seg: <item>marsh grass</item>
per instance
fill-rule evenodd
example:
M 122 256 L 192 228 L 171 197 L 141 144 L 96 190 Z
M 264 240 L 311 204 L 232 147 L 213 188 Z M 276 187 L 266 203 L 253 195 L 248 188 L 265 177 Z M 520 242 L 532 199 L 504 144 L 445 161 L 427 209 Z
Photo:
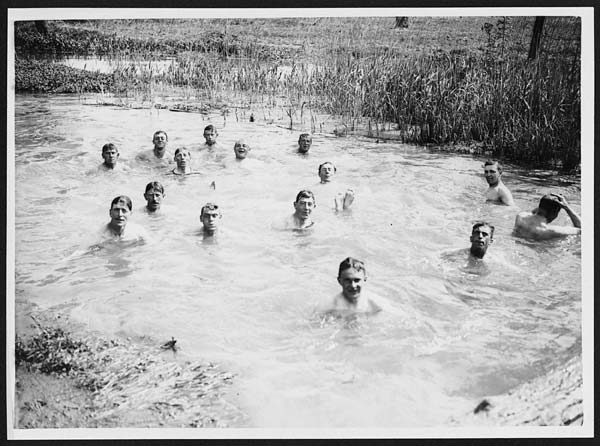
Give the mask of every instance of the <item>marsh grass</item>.
M 183 90 L 189 98 L 202 96 L 213 102 L 243 95 L 246 102 L 277 108 L 291 128 L 302 127 L 317 131 L 322 127 L 318 117 L 322 112 L 339 117 L 339 135 L 361 128 L 376 136 L 382 129 L 395 127 L 404 142 L 433 145 L 454 144 L 479 145 L 495 156 L 567 169 L 575 168 L 580 162 L 580 101 L 579 20 L 571 18 L 550 18 L 543 41 L 548 43 L 535 61 L 528 60 L 526 50 L 533 18 L 412 18 L 407 31 L 393 31 L 393 18 L 231 19 L 192 21 L 88 21 L 78 27 L 71 22 L 61 25 L 68 33 L 87 32 L 100 37 L 100 27 L 106 28 L 107 43 L 100 44 L 117 57 L 127 51 L 128 57 L 157 57 L 169 49 L 177 55 L 177 60 L 166 71 L 158 72 L 143 64 L 119 67 L 114 74 L 114 89 L 132 96 L 152 97 L 174 88 Z M 139 42 L 133 42 L 123 31 L 124 25 L 136 27 Z M 557 29 L 569 29 L 569 37 L 559 36 Z

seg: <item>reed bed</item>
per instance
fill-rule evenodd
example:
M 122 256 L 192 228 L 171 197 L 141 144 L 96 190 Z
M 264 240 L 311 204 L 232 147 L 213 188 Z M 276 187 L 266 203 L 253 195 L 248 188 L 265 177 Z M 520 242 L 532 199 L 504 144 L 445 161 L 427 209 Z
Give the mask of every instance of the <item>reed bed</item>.
M 373 32 L 386 33 L 381 29 L 372 31 L 360 21 L 347 22 L 347 27 L 325 38 L 319 53 L 307 52 L 307 45 L 276 45 L 240 37 L 228 31 L 229 22 L 222 33 L 211 30 L 192 42 L 187 35 L 178 40 L 144 38 L 137 43 L 117 39 L 108 49 L 121 57 L 125 49 L 131 58 L 160 54 L 167 48 L 177 53 L 177 60 L 167 70 L 158 71 L 138 63 L 117 68 L 113 76 L 113 90 L 150 97 L 173 88 L 184 90 L 186 95 L 216 100 L 244 95 L 247 101 L 279 108 L 291 128 L 309 126 L 317 132 L 318 115 L 324 113 L 336 116 L 346 132 L 365 128 L 375 136 L 381 127 L 396 128 L 403 142 L 436 145 L 456 144 L 475 145 L 496 156 L 547 167 L 574 169 L 580 162 L 580 67 L 578 51 L 546 51 L 530 61 L 523 49 L 527 37 L 521 33 L 527 23 L 522 20 L 500 18 L 495 24 L 486 22 L 480 29 L 481 45 L 477 51 L 460 48 L 408 53 L 401 48 L 402 37 L 397 42 L 373 44 Z M 580 24 L 576 21 L 570 24 L 575 36 L 568 41 L 579 45 L 577 28 Z M 70 34 L 78 31 L 68 27 Z M 558 21 L 553 28 L 562 26 Z

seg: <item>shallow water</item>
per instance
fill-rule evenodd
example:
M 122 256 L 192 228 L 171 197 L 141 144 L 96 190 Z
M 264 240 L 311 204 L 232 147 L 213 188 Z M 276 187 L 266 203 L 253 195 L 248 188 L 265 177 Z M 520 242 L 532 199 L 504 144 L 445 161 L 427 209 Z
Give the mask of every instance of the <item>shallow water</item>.
M 17 96 L 16 100 L 16 298 L 46 308 L 58 305 L 71 309 L 71 316 L 104 336 L 148 336 L 159 342 L 175 337 L 183 358 L 216 361 L 237 375 L 227 398 L 247 414 L 243 427 L 412 427 L 444 424 L 450 416 L 470 411 L 476 398 L 504 391 L 555 366 L 581 350 L 581 254 L 579 237 L 537 244 L 511 236 L 516 209 L 485 203 L 481 159 L 436 153 L 398 143 L 316 134 L 308 157 L 294 153 L 298 134 L 259 120 L 253 123 L 189 113 L 90 106 L 72 96 Z M 388 300 L 399 311 L 348 320 L 325 319 L 313 313 L 317 305 L 340 291 L 336 279 L 339 262 L 349 255 L 366 261 L 369 290 Z M 577 179 L 506 167 L 504 178 L 521 210 L 533 209 L 541 193 L 563 192 L 575 209 L 580 210 L 580 187 Z M 148 229 L 150 242 L 139 246 L 111 246 L 95 251 L 85 251 L 97 241 L 97 232 L 107 223 L 110 200 L 121 193 L 131 196 L 135 208 L 131 220 Z M 169 132 L 169 148 L 188 145 L 200 175 L 179 178 L 169 174 L 167 168 L 135 160 L 137 153 L 151 150 L 152 133 L 159 128 Z M 455 251 L 467 247 L 471 224 L 482 218 L 497 226 L 486 269 L 464 269 L 465 257 Z M 307 233 L 282 232 L 272 226 L 290 214 L 296 193 L 302 188 L 311 188 L 316 194 L 315 229 Z M 357 197 L 351 212 L 336 214 L 331 206 L 331 193 L 318 184 L 317 166 L 327 160 L 337 165 L 336 183 L 354 188 Z M 209 200 L 220 204 L 222 232 L 214 243 L 199 236 L 199 208 Z M 165 211 L 160 215 L 145 214 L 143 195 L 146 182 L 160 180 L 166 188 Z M 103 143 L 111 141 L 121 149 L 120 170 L 97 173 Z M 220 154 L 201 153 L 202 131 L 211 122 L 219 128 Z M 248 160 L 234 161 L 233 142 L 242 137 L 253 147 Z M 562 213 L 556 223 L 571 224 Z

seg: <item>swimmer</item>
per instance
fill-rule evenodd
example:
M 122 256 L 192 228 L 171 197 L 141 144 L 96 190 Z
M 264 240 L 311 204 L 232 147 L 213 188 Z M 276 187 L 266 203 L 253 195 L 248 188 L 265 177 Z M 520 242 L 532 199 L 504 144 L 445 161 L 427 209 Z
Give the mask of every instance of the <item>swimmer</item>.
M 314 195 L 310 190 L 301 190 L 297 195 L 294 203 L 293 204 L 296 212 L 286 219 L 285 226 L 286 229 L 306 229 L 312 227 L 314 223 L 311 219 L 311 214 L 316 206 Z
M 101 169 L 107 170 L 111 169 L 115 169 L 117 165 L 117 161 L 120 155 L 118 149 L 115 144 L 111 143 L 106 143 L 102 148 L 102 157 L 104 161 L 100 166 Z
M 471 246 L 469 250 L 469 256 L 478 259 L 483 259 L 489 246 L 493 242 L 494 226 L 484 221 L 473 224 L 472 231 L 470 238 Z
M 144 161 L 161 161 L 164 163 L 172 163 L 172 158 L 171 153 L 167 150 L 168 140 L 168 136 L 166 132 L 161 130 L 159 130 L 154 133 L 152 141 L 154 146 L 151 153 L 142 153 L 137 156 L 137 159 Z
M 489 187 L 486 192 L 486 200 L 489 201 L 510 206 L 514 206 L 514 201 L 511 193 L 507 187 L 503 183 L 501 179 L 502 173 L 502 169 L 497 161 L 487 160 L 484 164 L 484 176 L 489 185 Z
M 159 182 L 155 181 L 147 184 L 145 190 L 144 197 L 147 201 L 146 210 L 151 213 L 158 212 L 161 208 L 161 204 L 165 196 L 164 189 L 163 185 Z
M 579 216 L 569 205 L 566 200 L 562 195 L 551 193 L 543 196 L 540 200 L 538 207 L 530 212 L 526 211 L 520 213 L 516 216 L 514 230 L 514 235 L 541 240 L 567 236 L 581 233 L 581 220 Z M 573 227 L 553 225 L 548 224 L 556 219 L 561 209 L 565 210 L 571 220 Z
M 348 257 L 341 262 L 339 266 L 337 282 L 342 286 L 342 291 L 334 297 L 332 301 L 328 306 L 327 311 L 332 312 L 369 313 L 377 313 L 383 309 L 390 310 L 394 313 L 400 313 L 377 296 L 366 293 L 363 289 L 367 280 L 367 275 L 365 266 L 363 262 L 352 257 Z
M 305 154 L 307 154 L 312 144 L 312 136 L 307 133 L 304 133 L 299 136 L 298 145 L 298 153 Z
M 142 227 L 134 223 L 127 222 L 132 213 L 132 201 L 128 196 L 122 195 L 116 197 L 112 200 L 111 205 L 109 210 L 110 222 L 103 228 L 102 235 L 106 238 L 122 240 L 144 240 L 146 233 Z
M 337 211 L 344 210 L 348 210 L 351 206 L 355 197 L 353 189 L 347 189 L 343 194 L 340 192 L 336 193 L 334 200 L 334 206 Z M 332 183 L 332 180 L 337 170 L 334 164 L 330 162 L 325 162 L 318 166 L 318 172 L 320 179 L 320 184 L 324 185 L 328 185 Z
M 203 135 L 205 139 L 205 146 L 211 148 L 215 146 L 216 146 L 216 139 L 218 135 L 218 132 L 215 126 L 211 124 L 211 125 L 206 126 L 203 132 Z
M 199 172 L 193 170 L 191 166 L 191 153 L 186 147 L 180 147 L 175 150 L 174 160 L 178 166 L 172 170 L 172 173 L 176 175 L 186 175 L 190 174 L 199 173 Z
M 239 139 L 241 140 L 236 141 L 234 145 L 234 150 L 235 156 L 237 160 L 244 160 L 247 156 L 251 148 L 243 139 Z
M 212 236 L 216 234 L 218 229 L 218 220 L 222 218 L 222 215 L 219 209 L 219 206 L 213 203 L 207 203 L 201 208 L 200 220 L 203 226 L 203 234 L 205 235 Z

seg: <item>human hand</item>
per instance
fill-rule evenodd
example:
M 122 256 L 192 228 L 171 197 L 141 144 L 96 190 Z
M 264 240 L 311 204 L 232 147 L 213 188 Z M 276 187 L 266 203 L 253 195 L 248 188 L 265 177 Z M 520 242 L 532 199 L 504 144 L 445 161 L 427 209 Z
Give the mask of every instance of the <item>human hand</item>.
M 569 206 L 566 200 L 563 195 L 553 193 L 549 195 L 553 195 L 551 196 L 555 197 L 556 201 L 560 204 L 563 209 L 568 207 Z

